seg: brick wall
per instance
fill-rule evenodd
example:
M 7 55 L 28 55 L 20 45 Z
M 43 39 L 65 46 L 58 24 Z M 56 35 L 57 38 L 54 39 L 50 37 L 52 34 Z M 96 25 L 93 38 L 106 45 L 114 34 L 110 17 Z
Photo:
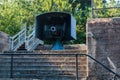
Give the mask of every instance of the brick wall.
M 111 68 L 111 66 L 107 58 L 108 57 L 109 57 L 116 67 L 117 68 L 116 72 L 120 74 L 119 71 L 120 73 L 120 59 L 119 61 L 120 55 L 120 18 L 99 18 L 97 19 L 92 19 L 88 21 L 87 26 L 87 39 L 88 53 L 92 55 L 95 58 L 104 64 L 108 67 Z M 97 76 L 96 78 L 100 78 L 98 79 L 96 80 L 103 80 L 106 78 L 104 77 L 110 76 L 109 72 L 102 68 L 102 67 L 95 63 L 91 60 L 89 60 L 89 68 L 90 74 L 89 72 L 90 76 L 98 75 Z

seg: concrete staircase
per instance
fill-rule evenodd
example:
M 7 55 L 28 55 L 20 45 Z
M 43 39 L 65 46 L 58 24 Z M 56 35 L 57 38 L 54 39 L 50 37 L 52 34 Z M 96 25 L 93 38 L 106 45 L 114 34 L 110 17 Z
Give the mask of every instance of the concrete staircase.
M 9 43 L 10 47 L 9 45 L 11 51 L 24 50 L 26 50 L 31 51 L 35 49 L 38 44 L 43 44 L 44 42 L 43 41 L 36 38 L 35 37 L 35 28 L 32 29 L 32 31 L 28 31 L 25 26 L 22 30 L 15 35 L 11 37 L 10 38 Z
M 11 60 L 11 57 L 8 55 L 1 55 L 0 58 L 0 78 L 5 78 L 10 77 L 10 70 L 11 62 L 10 64 Z
M 26 50 L 25 43 L 24 43 L 16 50 Z
M 78 54 L 77 58 L 75 54 L 81 53 L 78 51 L 42 51 L 38 51 L 36 52 L 11 52 L 7 52 L 3 54 L 0 54 L 0 78 L 12 78 L 12 79 L 17 78 L 24 78 L 44 80 L 76 80 L 78 78 L 78 80 L 86 80 L 86 79 L 88 75 L 88 70 L 87 57 L 85 56 L 79 56 Z M 71 54 L 74 53 L 74 55 L 63 55 L 67 53 Z M 76 64 L 76 59 L 79 61 Z M 13 55 L 10 54 L 12 53 Z M 60 53 L 62 54 L 59 54 Z M 76 70 L 77 69 L 79 70 Z M 78 74 L 78 77 L 77 76 Z M 0 79 L 1 80 L 3 79 Z

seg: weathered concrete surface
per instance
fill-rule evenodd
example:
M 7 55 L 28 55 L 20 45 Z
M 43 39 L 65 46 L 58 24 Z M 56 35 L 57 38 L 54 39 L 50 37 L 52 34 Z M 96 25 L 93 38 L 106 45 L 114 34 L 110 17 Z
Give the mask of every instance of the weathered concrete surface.
M 65 50 L 57 51 L 49 50 L 35 50 L 30 52 L 24 51 L 7 51 L 3 54 L 5 55 L 0 56 L 0 65 L 1 63 L 0 70 L 0 78 L 2 77 L 5 78 L 10 77 L 10 72 L 8 72 L 11 64 L 8 64 L 8 60 L 10 63 L 11 59 L 11 55 L 6 56 L 5 54 L 8 53 L 6 54 L 11 53 L 9 54 L 13 53 L 13 60 L 14 69 L 14 73 L 13 77 L 18 79 L 19 80 L 19 78 L 31 78 L 30 80 L 32 80 L 32 78 L 39 78 L 38 80 L 76 80 L 76 56 L 72 54 L 87 54 L 86 46 L 84 44 L 83 48 L 81 45 L 81 50 Z M 80 55 L 78 57 L 78 75 L 79 79 L 77 80 L 87 80 L 88 72 L 88 58 L 86 56 Z M 69 54 L 67 55 L 52 55 L 54 54 Z M 53 54 L 51 55 L 44 55 L 46 54 Z M 7 64 L 7 68 L 6 70 L 6 66 Z M 9 76 L 5 75 L 8 74 Z M 14 55 L 14 54 L 18 54 L 16 55 Z M 0 79 L 1 80 L 3 80 L 4 79 Z M 20 79 L 23 80 L 25 80 L 24 79 Z M 71 54 L 73 55 L 68 55 Z M 41 76 L 43 75 L 44 77 Z M 52 76 L 47 76 L 50 75 Z M 3 62 L 4 60 L 4 64 Z M 14 78 L 13 80 L 15 80 Z M 41 54 L 43 55 L 40 55 Z M 28 79 L 25 79 L 26 80 Z
M 35 50 L 34 52 L 40 53 L 43 54 L 87 54 L 86 46 L 85 45 L 81 45 L 81 50 L 60 50 L 62 51 L 55 50 L 57 51 L 51 50 Z M 83 78 L 87 78 L 88 76 L 88 58 L 86 56 L 80 55 L 78 57 L 78 68 L 79 78 L 81 78 L 81 79 L 78 79 L 81 80 Z M 63 56 L 63 59 L 66 60 L 65 62 L 67 62 L 67 59 L 68 61 L 71 60 L 73 59 L 73 57 L 70 57 L 69 60 L 67 58 L 69 55 L 67 56 Z M 55 60 L 54 60 L 55 62 L 58 58 L 58 61 L 60 57 L 59 57 Z M 67 66 L 71 65 L 71 63 L 67 65 Z M 72 64 L 72 66 L 75 66 L 75 64 Z M 85 80 L 87 79 L 84 79 L 83 80 Z M 74 44 L 74 46 L 75 46 L 75 45 Z M 84 47 L 84 48 L 83 49 L 83 47 Z M 62 55 L 61 56 L 62 58 Z M 75 61 L 75 58 L 74 59 Z M 59 63 L 59 65 L 60 65 L 60 64 Z
M 88 21 L 87 26 L 87 41 L 88 53 L 92 55 L 95 58 L 104 64 L 108 67 L 111 68 L 111 64 L 108 60 L 107 58 L 109 57 L 114 64 L 114 66 L 118 69 L 116 70 L 120 75 L 119 71 L 120 73 L 120 59 L 119 61 L 120 57 L 120 18 L 100 18 L 96 19 L 93 19 Z M 107 78 L 107 79 L 111 77 L 110 75 L 111 75 L 108 71 L 103 68 L 96 63 L 95 63 L 91 60 L 89 60 L 89 73 L 90 77 L 93 76 L 95 77 L 94 80 L 106 80 L 106 76 Z M 92 78 L 91 80 L 93 80 Z
M 67 50 L 85 50 L 86 52 L 86 45 L 84 44 L 74 44 L 70 45 L 64 45 L 64 49 Z M 51 50 L 52 46 L 53 45 L 38 45 L 35 50 Z
M 4 51 L 8 51 L 9 49 L 9 36 L 5 33 L 0 31 L 0 52 Z

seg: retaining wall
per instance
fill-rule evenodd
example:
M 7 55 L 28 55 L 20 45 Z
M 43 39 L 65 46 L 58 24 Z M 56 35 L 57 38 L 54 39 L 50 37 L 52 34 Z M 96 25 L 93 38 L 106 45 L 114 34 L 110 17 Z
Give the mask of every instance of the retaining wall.
M 120 59 L 119 61 L 120 57 L 120 18 L 99 18 L 95 19 L 92 19 L 87 22 L 87 41 L 88 53 L 92 55 L 95 58 L 104 64 L 108 67 L 112 69 L 119 74 L 120 70 Z M 108 71 L 102 68 L 102 67 L 95 63 L 91 60 L 89 60 L 89 74 L 92 78 L 92 76 L 96 76 L 96 80 L 107 80 L 104 78 L 108 77 L 111 77 Z M 116 70 L 114 69 L 113 68 L 114 65 L 116 68 Z M 108 57 L 109 57 L 111 61 L 111 62 L 108 59 Z M 112 61 L 113 65 L 111 65 L 111 63 Z

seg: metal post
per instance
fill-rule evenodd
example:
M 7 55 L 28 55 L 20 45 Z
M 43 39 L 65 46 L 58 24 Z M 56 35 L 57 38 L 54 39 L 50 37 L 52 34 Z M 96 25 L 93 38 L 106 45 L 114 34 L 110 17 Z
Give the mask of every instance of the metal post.
M 75 55 L 76 59 L 76 80 L 78 80 L 78 54 Z
M 25 48 L 27 51 L 27 45 L 28 47 L 27 43 L 28 45 L 27 38 L 28 38 L 27 33 L 27 28 L 25 26 Z
M 12 38 L 10 36 L 9 41 L 9 48 L 11 52 L 12 49 Z
M 15 49 L 14 48 L 13 45 L 14 47 L 14 41 L 12 37 L 11 38 L 11 43 L 10 47 L 11 45 L 11 50 Z
M 99 64 L 107 70 L 112 73 L 116 75 L 115 76 L 119 77 L 120 79 L 120 75 L 110 69 L 105 65 L 91 56 L 89 55 L 85 55 L 87 56 Z
M 13 78 L 13 54 L 11 54 L 11 63 L 10 74 L 10 78 Z
M 21 33 L 21 31 L 18 35 L 18 44 L 20 47 L 21 40 L 20 42 Z
M 27 30 L 25 26 L 25 49 L 26 47 L 26 43 L 27 39 L 26 41 L 27 37 Z
M 94 11 L 94 0 L 91 0 L 91 4 L 92 12 L 92 18 L 95 18 Z

